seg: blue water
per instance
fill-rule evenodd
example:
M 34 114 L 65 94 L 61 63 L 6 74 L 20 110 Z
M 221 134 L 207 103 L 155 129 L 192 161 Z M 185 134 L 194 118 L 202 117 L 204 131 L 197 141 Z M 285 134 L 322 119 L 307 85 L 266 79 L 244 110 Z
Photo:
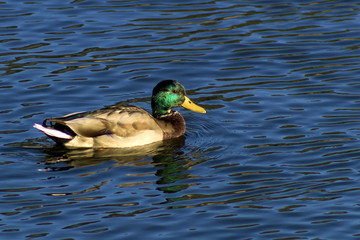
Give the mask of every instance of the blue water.
M 229 0 L 172 2 L 168 1 L 85 1 L 12 1 L 0 2 L 0 164 L 2 168 L 0 179 L 0 239 L 318 239 L 355 239 L 360 237 L 359 184 L 360 84 L 360 4 L 356 1 L 233 1 Z M 96 109 L 117 102 L 126 101 L 150 110 L 150 96 L 155 83 L 165 79 L 175 79 L 183 84 L 192 100 L 207 109 L 207 115 L 179 109 L 187 124 L 186 136 L 156 146 L 137 149 L 109 149 L 101 150 L 81 149 L 67 150 L 59 147 L 31 126 L 46 118 L 60 116 L 73 112 Z

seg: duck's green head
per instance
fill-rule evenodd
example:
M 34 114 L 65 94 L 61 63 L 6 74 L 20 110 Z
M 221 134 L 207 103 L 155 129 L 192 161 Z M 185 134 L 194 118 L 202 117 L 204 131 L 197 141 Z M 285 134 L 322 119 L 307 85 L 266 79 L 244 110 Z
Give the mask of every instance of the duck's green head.
M 156 118 L 160 116 L 165 115 L 170 112 L 173 107 L 177 107 L 181 106 L 190 110 L 201 113 L 206 113 L 205 109 L 195 104 L 186 96 L 186 92 L 183 86 L 179 82 L 172 80 L 164 80 L 157 84 L 153 90 L 152 98 L 152 102 L 151 102 L 153 114 Z

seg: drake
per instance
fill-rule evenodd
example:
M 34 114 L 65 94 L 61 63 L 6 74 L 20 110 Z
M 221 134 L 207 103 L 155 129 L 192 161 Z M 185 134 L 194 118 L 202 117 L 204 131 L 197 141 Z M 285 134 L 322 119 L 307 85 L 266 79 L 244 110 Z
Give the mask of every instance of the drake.
M 129 105 L 113 105 L 93 111 L 72 113 L 62 117 L 45 119 L 42 125 L 35 123 L 33 127 L 43 132 L 57 143 L 70 148 L 124 148 L 144 145 L 168 139 L 176 138 L 182 136 L 185 132 L 186 128 L 185 121 L 179 112 L 172 110 L 172 108 L 180 106 L 199 113 L 206 113 L 205 109 L 195 104 L 186 96 L 186 92 L 183 86 L 179 82 L 172 80 L 165 80 L 157 84 L 153 90 L 151 101 L 152 115 L 140 107 Z

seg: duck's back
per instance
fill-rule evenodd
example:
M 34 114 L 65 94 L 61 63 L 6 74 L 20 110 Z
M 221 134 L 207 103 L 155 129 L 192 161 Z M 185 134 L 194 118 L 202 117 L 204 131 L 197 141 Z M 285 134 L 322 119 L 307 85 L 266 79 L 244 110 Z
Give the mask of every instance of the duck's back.
M 128 105 L 124 106 L 113 105 L 105 108 L 93 111 L 70 114 L 63 117 L 46 119 L 44 123 L 49 122 L 53 125 L 51 127 L 60 131 L 68 133 L 72 136 L 72 140 L 60 140 L 65 146 L 70 147 L 129 147 L 143 145 L 163 140 L 163 132 L 154 118 L 150 114 L 140 107 Z M 59 139 L 54 139 L 55 141 L 59 141 Z

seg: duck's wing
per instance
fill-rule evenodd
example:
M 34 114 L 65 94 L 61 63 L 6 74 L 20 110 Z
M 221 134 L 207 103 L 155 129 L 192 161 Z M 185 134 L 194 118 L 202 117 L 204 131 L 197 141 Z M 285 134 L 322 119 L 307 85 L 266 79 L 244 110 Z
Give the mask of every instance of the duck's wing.
M 46 122 L 50 122 L 53 128 L 73 136 L 75 135 L 90 138 L 94 138 L 103 135 L 112 135 L 120 137 L 132 137 L 145 130 L 150 130 L 157 131 L 161 130 L 159 126 L 151 115 L 140 107 L 134 106 L 110 106 L 105 108 L 89 112 L 83 112 L 71 114 L 58 118 L 50 118 L 44 121 Z

